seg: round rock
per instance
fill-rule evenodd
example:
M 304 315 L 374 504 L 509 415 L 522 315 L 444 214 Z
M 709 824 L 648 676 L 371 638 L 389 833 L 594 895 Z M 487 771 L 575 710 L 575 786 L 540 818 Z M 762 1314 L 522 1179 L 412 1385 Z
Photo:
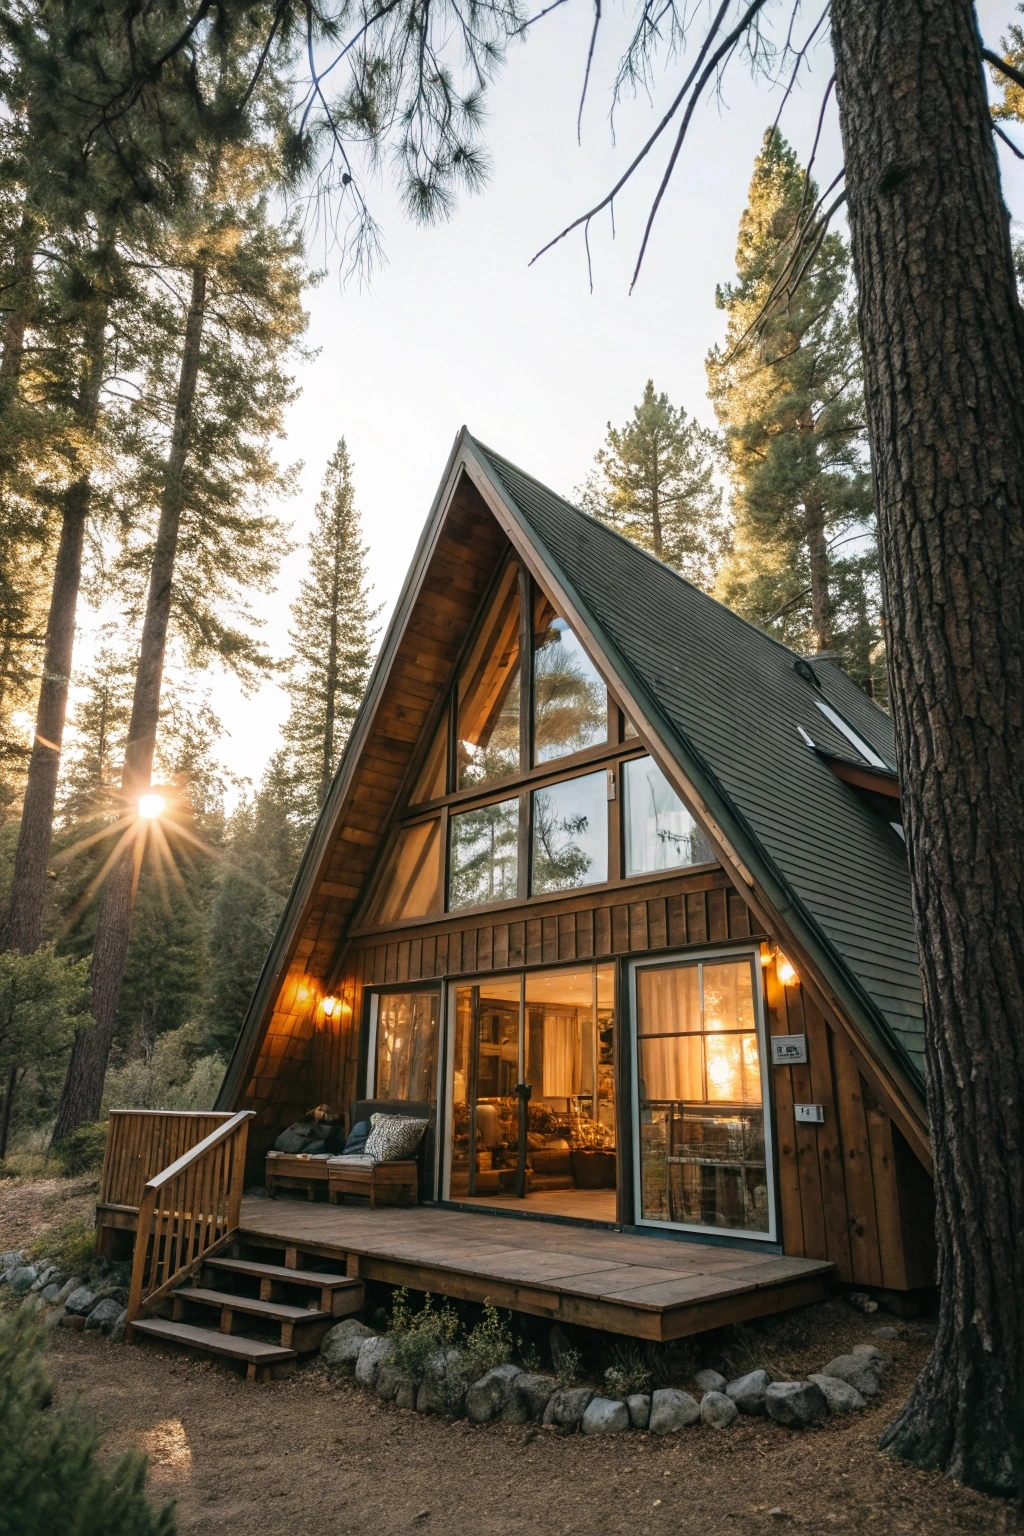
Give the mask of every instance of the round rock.
M 880 1367 L 878 1362 L 864 1355 L 851 1353 L 837 1357 L 824 1366 L 819 1374 L 833 1377 L 844 1381 L 852 1386 L 866 1398 L 878 1396 L 880 1392 Z
M 541 1373 L 523 1372 L 512 1380 L 502 1417 L 506 1422 L 525 1423 L 541 1419 L 552 1396 L 558 1388 L 558 1383 L 554 1378 Z
M 110 1332 L 109 1336 L 111 1343 L 121 1343 L 126 1339 L 127 1309 L 123 1308 L 120 1313 Z
M 346 1318 L 331 1328 L 323 1338 L 320 1348 L 321 1355 L 329 1364 L 354 1366 L 363 1343 L 368 1339 L 378 1336 L 372 1328 L 354 1318 Z
M 73 1316 L 86 1316 L 92 1308 L 96 1301 L 95 1293 L 86 1286 L 80 1286 L 66 1297 L 64 1303 L 66 1312 Z
M 828 1414 L 827 1401 L 820 1387 L 811 1382 L 776 1382 L 768 1386 L 765 1399 L 767 1413 L 773 1420 L 786 1427 L 802 1429 L 823 1423 Z
M 502 1414 L 508 1400 L 511 1383 L 522 1373 L 521 1368 L 511 1364 L 505 1364 L 491 1369 L 467 1388 L 465 1398 L 465 1413 L 470 1422 L 477 1424 L 491 1423 Z
M 700 1404 L 701 1423 L 716 1429 L 726 1429 L 738 1418 L 739 1410 L 733 1399 L 722 1392 L 711 1391 L 705 1393 Z
M 657 1389 L 652 1395 L 649 1428 L 650 1432 L 660 1435 L 672 1433 L 698 1422 L 700 1418 L 700 1408 L 696 1400 L 688 1393 L 672 1388 Z
M 10 1290 L 16 1295 L 27 1294 L 32 1288 L 38 1277 L 38 1270 L 32 1265 L 21 1265 L 10 1272 L 8 1279 Z
M 589 1404 L 595 1395 L 591 1388 L 564 1388 L 555 1392 L 550 1399 L 544 1412 L 543 1423 L 571 1429 L 578 1428 Z
M 627 1430 L 630 1426 L 630 1416 L 626 1403 L 622 1401 L 603 1397 L 594 1397 L 588 1405 L 582 1418 L 582 1430 L 584 1434 L 600 1434 Z
M 632 1427 L 638 1430 L 647 1430 L 649 1426 L 651 1409 L 651 1397 L 646 1394 L 634 1394 L 625 1399 Z
M 71 1277 L 61 1286 L 56 1298 L 57 1304 L 63 1305 L 71 1294 L 83 1286 L 84 1282 L 82 1277 Z
M 727 1396 L 733 1401 L 740 1412 L 749 1415 L 763 1415 L 765 1411 L 765 1395 L 770 1382 L 766 1371 L 760 1369 L 749 1373 L 729 1383 L 725 1389 Z
M 120 1303 L 112 1298 L 103 1298 L 95 1305 L 86 1317 L 86 1330 L 99 1330 L 108 1335 L 120 1317 L 123 1309 Z
M 388 1337 L 374 1336 L 363 1340 L 356 1359 L 355 1370 L 355 1379 L 362 1386 L 370 1390 L 375 1388 L 378 1371 L 383 1364 L 392 1358 L 394 1351 L 394 1342 Z
M 817 1385 L 825 1396 L 829 1411 L 833 1415 L 856 1411 L 867 1407 L 866 1399 L 857 1389 L 838 1378 L 815 1374 L 808 1377 L 809 1381 Z
M 701 1392 L 724 1392 L 726 1388 L 726 1378 L 718 1372 L 712 1369 L 704 1369 L 695 1374 L 694 1383 Z

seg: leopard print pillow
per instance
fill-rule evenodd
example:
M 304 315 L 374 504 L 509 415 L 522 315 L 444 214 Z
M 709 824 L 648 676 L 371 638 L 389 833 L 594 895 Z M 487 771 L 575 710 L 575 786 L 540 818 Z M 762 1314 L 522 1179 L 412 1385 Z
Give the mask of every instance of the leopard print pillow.
M 377 1112 L 371 1115 L 371 1129 L 365 1143 L 364 1153 L 378 1163 L 402 1160 L 410 1157 L 426 1131 L 428 1120 Z

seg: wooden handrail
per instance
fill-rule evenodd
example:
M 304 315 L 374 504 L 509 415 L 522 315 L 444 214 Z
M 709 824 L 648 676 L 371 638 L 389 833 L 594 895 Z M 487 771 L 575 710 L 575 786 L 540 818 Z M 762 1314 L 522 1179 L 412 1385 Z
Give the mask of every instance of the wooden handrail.
M 107 1140 L 98 1199 L 99 1206 L 138 1207 L 146 1182 L 202 1140 L 212 1131 L 232 1118 L 229 1112 L 203 1111 L 112 1110 L 109 1118 Z
M 127 1315 L 128 1324 L 201 1264 L 211 1251 L 227 1242 L 240 1221 L 248 1127 L 253 1111 L 239 1111 L 146 1182 L 139 1205 L 131 1285 Z

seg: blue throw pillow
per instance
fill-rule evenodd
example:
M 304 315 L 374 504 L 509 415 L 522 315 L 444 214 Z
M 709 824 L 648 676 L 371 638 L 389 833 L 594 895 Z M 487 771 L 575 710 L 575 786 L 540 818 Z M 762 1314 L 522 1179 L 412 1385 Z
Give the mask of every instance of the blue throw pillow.
M 344 1149 L 344 1154 L 363 1153 L 366 1140 L 370 1130 L 370 1121 L 362 1121 L 353 1126 L 346 1141 Z

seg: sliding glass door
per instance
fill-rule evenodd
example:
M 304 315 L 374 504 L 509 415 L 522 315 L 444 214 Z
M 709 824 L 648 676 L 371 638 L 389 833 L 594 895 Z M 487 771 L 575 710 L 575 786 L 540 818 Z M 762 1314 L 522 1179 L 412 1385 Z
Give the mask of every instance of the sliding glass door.
M 631 980 L 635 1057 L 635 1151 L 638 1218 L 642 1223 L 774 1239 L 775 1222 L 767 1080 L 759 958 L 756 952 L 633 964 Z

